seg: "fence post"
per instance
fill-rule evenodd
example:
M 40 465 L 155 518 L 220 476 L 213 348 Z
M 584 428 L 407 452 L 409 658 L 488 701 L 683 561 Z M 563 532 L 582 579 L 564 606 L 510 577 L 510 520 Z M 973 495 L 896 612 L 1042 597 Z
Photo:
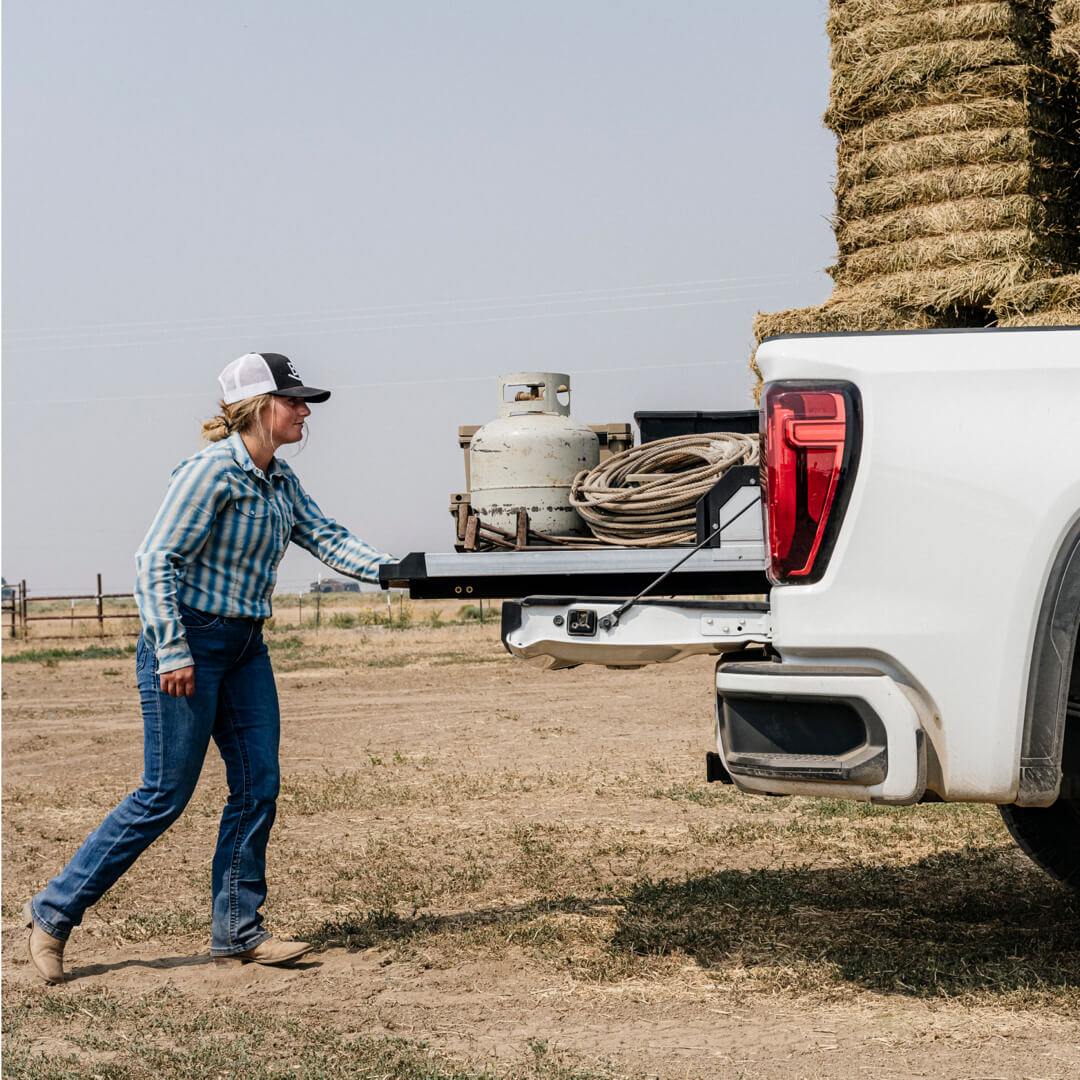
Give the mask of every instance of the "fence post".
M 99 572 L 97 575 L 97 591 L 96 602 L 97 616 L 99 624 L 99 637 L 104 638 L 104 632 L 103 606 L 102 587 L 102 576 Z
M 20 609 L 22 637 L 28 638 L 29 634 L 29 630 L 27 616 L 27 600 L 26 596 L 27 590 L 26 580 L 22 579 L 20 583 L 20 594 L 21 596 Z
M 321 592 L 317 592 L 316 597 L 315 633 L 318 634 L 320 622 L 321 606 Z

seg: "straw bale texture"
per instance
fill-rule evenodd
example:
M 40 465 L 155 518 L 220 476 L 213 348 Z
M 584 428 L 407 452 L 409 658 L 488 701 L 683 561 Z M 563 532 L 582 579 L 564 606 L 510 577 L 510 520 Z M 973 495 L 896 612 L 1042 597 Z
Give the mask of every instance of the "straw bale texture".
M 985 165 L 981 164 L 941 168 L 898 175 L 857 185 L 837 194 L 837 220 L 844 221 L 925 204 L 981 197 L 1001 197 L 1024 194 L 1066 203 L 1072 198 L 1074 179 L 1072 173 L 1063 169 L 1052 170 L 1024 161 Z
M 1028 9 L 1009 2 L 983 2 L 951 7 L 936 7 L 930 10 L 874 20 L 835 38 L 831 53 L 831 61 L 834 69 L 858 63 L 891 51 L 914 45 L 999 37 L 1020 41 L 1036 48 L 1041 41 L 1044 48 L 1049 32 L 1048 20 Z
M 768 337 L 784 334 L 792 334 L 934 328 L 939 325 L 939 320 L 926 312 L 905 312 L 888 306 L 851 300 L 846 302 L 827 302 L 823 305 L 771 313 L 758 312 L 753 324 L 754 336 L 759 343 Z
M 971 5 L 971 0 L 832 0 L 831 11 L 827 24 L 828 32 L 833 41 L 842 35 L 856 31 L 869 23 L 943 9 L 948 10 Z M 1047 16 L 1053 5 L 1053 0 L 1025 0 L 1025 6 L 1038 15 Z
M 1053 55 L 1066 69 L 1075 72 L 1080 71 L 1080 0 L 1057 0 L 1053 10 L 1053 20 L 1055 27 L 1051 37 Z
M 1026 315 L 1021 315 L 1000 319 L 996 325 L 1003 327 L 1044 326 L 1080 326 L 1080 307 L 1072 309 L 1057 309 Z
M 1071 117 L 1061 108 L 1014 98 L 989 97 L 920 107 L 884 116 L 852 130 L 841 133 L 839 145 L 842 153 L 866 150 L 881 144 L 919 137 L 990 128 L 1006 129 L 1027 126 L 1051 133 L 1064 133 L 1069 129 Z
M 838 249 L 833 296 L 820 307 L 759 314 L 753 326 L 756 340 L 778 334 L 939 328 L 961 326 L 1076 324 L 1080 300 L 1080 226 L 1080 91 L 1075 76 L 1080 60 L 1080 0 L 897 0 L 831 0 L 829 23 L 833 75 L 825 121 L 838 137 L 835 228 Z
M 1063 308 L 1080 310 L 1080 273 L 1058 276 L 1015 285 L 1002 291 L 994 298 L 993 309 L 1001 317 L 1028 315 L 1047 310 Z
M 941 43 L 897 50 L 834 74 L 830 104 L 824 116 L 825 124 L 839 133 L 891 113 L 919 107 L 947 104 L 994 96 L 1003 97 L 1031 96 L 1055 100 L 1062 91 L 1062 78 L 1047 68 L 1022 61 L 1023 51 L 1014 42 L 991 40 Z
M 857 290 L 850 290 L 851 298 L 845 301 L 831 300 L 820 306 L 770 313 L 758 312 L 753 324 L 753 332 L 759 345 L 767 338 L 779 335 L 792 334 L 896 330 L 933 329 L 961 325 L 960 321 L 948 314 L 935 314 L 923 311 L 905 311 L 867 299 L 860 299 Z M 762 383 L 761 374 L 756 361 L 756 348 L 749 362 L 749 368 L 755 379 L 752 391 L 756 404 L 759 400 Z
M 870 180 L 943 167 L 1021 161 L 1030 161 L 1048 167 L 1064 163 L 1061 158 L 1080 158 L 1075 149 L 1023 127 L 1008 128 L 988 128 L 929 135 L 878 145 L 868 150 L 841 154 L 837 172 L 836 188 L 840 194 L 850 187 Z
M 854 286 L 841 286 L 834 290 L 832 301 L 841 302 L 854 298 L 903 310 L 927 311 L 940 313 L 959 308 L 985 308 L 992 297 L 1014 284 L 1032 279 L 1045 271 L 1033 260 L 1025 258 L 962 262 L 948 269 L 914 271 L 878 276 Z
M 1066 204 L 1049 202 L 1027 195 L 1013 195 L 1004 197 L 976 198 L 909 207 L 901 210 L 866 218 L 834 222 L 840 253 L 851 254 L 861 249 L 950 234 L 1021 228 L 1030 230 L 1037 235 L 1077 236 L 1076 208 Z
M 1073 22 L 1064 24 L 1054 31 L 1051 36 L 1053 56 L 1068 69 L 1074 72 L 1080 70 L 1080 19 Z
M 1075 246 L 1058 237 L 1038 237 L 1025 227 L 961 233 L 883 244 L 841 255 L 832 273 L 838 284 L 847 285 L 859 284 L 872 277 L 913 271 L 961 268 L 972 263 L 1008 260 L 1019 262 L 1026 260 L 1069 264 Z

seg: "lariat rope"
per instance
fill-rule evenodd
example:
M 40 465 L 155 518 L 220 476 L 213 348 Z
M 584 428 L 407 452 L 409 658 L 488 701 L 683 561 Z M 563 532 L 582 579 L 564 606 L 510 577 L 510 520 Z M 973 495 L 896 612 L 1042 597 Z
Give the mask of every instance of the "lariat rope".
M 645 443 L 612 456 L 591 471 L 583 471 L 574 478 L 569 499 L 597 539 L 618 546 L 659 547 L 695 541 L 696 537 L 696 504 L 732 466 L 759 464 L 759 436 L 733 433 L 710 433 L 668 438 Z

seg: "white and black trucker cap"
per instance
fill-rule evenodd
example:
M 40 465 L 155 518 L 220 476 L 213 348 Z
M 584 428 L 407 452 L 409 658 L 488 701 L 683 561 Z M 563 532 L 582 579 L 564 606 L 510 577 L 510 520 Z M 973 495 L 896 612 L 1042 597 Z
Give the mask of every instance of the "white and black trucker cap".
M 262 394 L 274 394 L 282 396 L 303 398 L 311 403 L 321 403 L 329 399 L 330 391 L 306 386 L 288 357 L 275 353 L 247 353 L 228 364 L 219 376 L 225 404 L 231 404 Z

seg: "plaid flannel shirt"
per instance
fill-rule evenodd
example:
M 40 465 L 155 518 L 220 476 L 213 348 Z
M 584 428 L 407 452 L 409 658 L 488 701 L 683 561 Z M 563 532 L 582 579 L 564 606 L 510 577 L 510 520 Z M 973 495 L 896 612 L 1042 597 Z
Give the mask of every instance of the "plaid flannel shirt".
M 394 560 L 351 534 L 347 529 L 325 516 L 286 463 L 273 458 L 265 474 L 254 465 L 240 435 L 235 433 L 183 461 L 175 468 L 162 504 L 136 554 L 136 598 L 146 640 L 154 650 L 162 673 L 189 666 L 192 660 L 177 608 L 178 601 L 197 610 L 228 617 L 268 618 L 277 568 L 289 542 L 295 542 L 339 573 L 377 584 L 379 564 Z

